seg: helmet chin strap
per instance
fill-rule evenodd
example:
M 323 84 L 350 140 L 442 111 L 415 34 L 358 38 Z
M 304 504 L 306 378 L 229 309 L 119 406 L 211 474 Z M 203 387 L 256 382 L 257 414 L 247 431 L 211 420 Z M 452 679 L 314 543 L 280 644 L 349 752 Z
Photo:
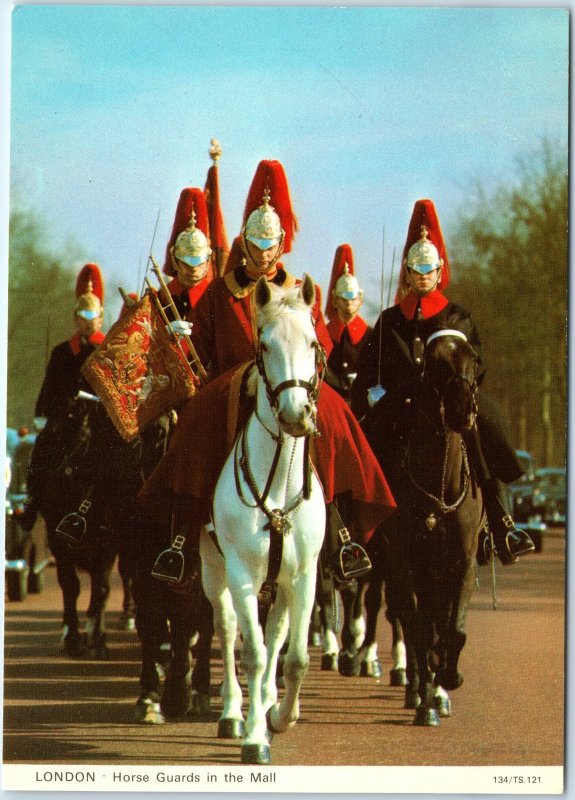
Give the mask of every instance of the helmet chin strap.
M 276 266 L 282 254 L 285 235 L 282 229 L 280 241 L 278 247 L 278 251 L 276 255 L 264 271 L 250 269 L 249 263 L 246 264 L 246 270 L 250 277 L 260 277 L 272 273 L 270 277 L 274 277 L 277 271 Z M 245 233 L 243 230 L 240 235 L 242 249 L 247 261 L 254 263 L 250 255 L 245 238 Z

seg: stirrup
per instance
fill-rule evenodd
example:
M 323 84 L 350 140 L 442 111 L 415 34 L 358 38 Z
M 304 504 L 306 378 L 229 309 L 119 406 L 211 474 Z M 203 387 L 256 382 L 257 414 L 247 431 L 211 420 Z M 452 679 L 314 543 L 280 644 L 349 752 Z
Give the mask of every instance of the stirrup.
M 347 583 L 355 579 L 363 577 L 369 573 L 372 568 L 371 562 L 366 552 L 362 546 L 354 542 L 349 541 L 343 544 L 335 555 L 330 570 L 335 580 L 343 583 Z
M 182 549 L 186 540 L 185 536 L 177 535 L 169 548 L 162 551 L 158 556 L 150 574 L 154 577 L 169 584 L 181 583 L 184 577 L 185 565 L 184 555 Z
M 91 506 L 91 501 L 85 498 L 80 504 L 78 511 L 70 513 L 64 516 L 56 528 L 56 533 L 63 537 L 67 541 L 69 545 L 75 547 L 80 545 L 84 538 L 87 529 L 86 514 Z

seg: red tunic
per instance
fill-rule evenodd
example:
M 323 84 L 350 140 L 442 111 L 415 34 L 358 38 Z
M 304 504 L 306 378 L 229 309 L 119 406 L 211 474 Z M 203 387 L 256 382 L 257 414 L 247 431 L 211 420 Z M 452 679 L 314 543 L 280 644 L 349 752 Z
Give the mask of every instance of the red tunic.
M 188 318 L 193 322 L 192 338 L 202 363 L 210 365 L 210 382 L 188 402 L 180 414 L 169 450 L 151 475 L 140 494 L 140 499 L 153 514 L 170 505 L 165 501 L 171 497 L 211 498 L 217 480 L 229 451 L 226 423 L 230 382 L 239 365 L 254 359 L 254 316 L 252 309 L 254 281 L 246 281 L 244 273 L 236 271 L 212 282 Z M 328 503 L 337 495 L 351 490 L 354 506 L 354 531 L 367 539 L 374 527 L 384 520 L 395 505 L 384 476 L 352 412 L 340 396 L 327 385 L 323 383 L 318 403 L 318 426 L 321 436 L 314 439 L 316 468 Z M 313 312 L 318 338 L 329 354 L 331 341 L 321 314 L 321 297 L 316 286 L 316 302 Z M 280 268 L 276 281 L 285 287 L 297 286 L 300 282 Z

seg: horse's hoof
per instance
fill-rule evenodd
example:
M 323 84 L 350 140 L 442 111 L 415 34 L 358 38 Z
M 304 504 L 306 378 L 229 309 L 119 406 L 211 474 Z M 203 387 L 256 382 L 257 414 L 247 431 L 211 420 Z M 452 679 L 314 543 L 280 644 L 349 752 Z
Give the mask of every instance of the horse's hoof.
M 353 653 L 348 650 L 341 650 L 338 656 L 337 663 L 338 670 L 341 675 L 346 677 L 350 677 L 359 675 L 360 669 L 360 664 L 359 655 L 357 652 Z
M 187 716 L 191 716 L 202 719 L 209 719 L 210 715 L 210 695 L 200 692 L 192 691 L 191 701 Z
M 416 710 L 415 717 L 413 723 L 416 726 L 435 727 L 439 726 L 440 722 L 439 716 L 435 708 L 426 708 L 420 705 Z
M 75 635 L 67 634 L 63 641 L 65 655 L 69 658 L 83 658 L 86 654 L 86 640 L 84 635 L 77 634 Z
M 438 695 L 434 697 L 434 706 L 438 713 L 440 717 L 451 717 L 451 700 L 447 697 L 443 697 Z
M 310 646 L 317 647 L 321 646 L 321 633 L 317 631 L 312 631 L 308 638 L 308 642 Z
M 135 722 L 139 724 L 156 725 L 165 723 L 165 719 L 162 713 L 158 696 L 154 691 L 140 697 L 136 703 L 134 718 Z
M 109 656 L 109 653 L 103 637 L 92 641 L 88 641 L 87 650 L 87 657 L 92 660 L 101 661 L 107 660 Z
M 366 661 L 361 661 L 360 666 L 360 676 L 364 677 L 368 677 L 379 678 L 382 676 L 382 669 L 380 661 L 377 659 Z
M 191 677 L 191 670 L 185 675 L 176 679 L 169 673 L 164 683 L 164 687 L 161 700 L 161 708 L 163 713 L 169 717 L 180 717 L 185 715 L 191 707 L 192 700 Z
M 229 739 L 239 739 L 244 737 L 246 733 L 245 728 L 245 723 L 243 719 L 224 718 L 219 720 L 218 725 L 218 733 L 217 731 L 218 738 Z
M 321 671 L 338 671 L 338 657 L 336 653 L 328 654 L 323 654 L 321 661 Z
M 463 677 L 462 673 L 455 671 L 439 670 L 436 675 L 435 683 L 448 691 L 457 689 L 463 684 Z
M 406 670 L 403 668 L 395 668 L 390 670 L 390 686 L 395 687 L 406 686 L 407 684 Z
M 241 750 L 241 763 L 245 764 L 262 765 L 266 765 L 271 763 L 271 753 L 269 745 L 247 744 L 243 744 Z
M 405 687 L 404 704 L 404 709 L 417 709 L 421 703 L 421 699 L 417 691 L 408 685 Z

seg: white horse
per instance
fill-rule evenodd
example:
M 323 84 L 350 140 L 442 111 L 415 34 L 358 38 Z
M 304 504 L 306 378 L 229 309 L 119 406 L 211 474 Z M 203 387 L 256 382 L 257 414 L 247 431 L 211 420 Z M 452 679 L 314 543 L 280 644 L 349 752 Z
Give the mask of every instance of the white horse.
M 315 286 L 307 274 L 300 287 L 285 292 L 260 277 L 254 291 L 257 327 L 255 389 L 255 407 L 241 431 L 219 477 L 214 496 L 213 516 L 217 545 L 204 529 L 201 540 L 202 578 L 205 591 L 214 609 L 214 626 L 221 643 L 224 671 L 222 690 L 223 708 L 218 727 L 218 737 L 238 738 L 246 732 L 241 754 L 243 763 L 269 764 L 272 732 L 282 732 L 294 725 L 299 716 L 299 690 L 309 663 L 307 647 L 309 625 L 315 594 L 317 560 L 325 530 L 325 502 L 321 485 L 309 461 L 308 438 L 316 433 L 316 408 L 323 351 L 316 337 L 311 312 L 315 299 Z M 277 593 L 266 623 L 265 638 L 258 620 L 258 593 L 268 574 L 270 548 L 280 570 L 275 577 Z M 235 671 L 234 649 L 238 620 L 242 637 L 241 665 L 248 683 L 249 709 L 244 727 L 241 690 Z M 289 644 L 284 664 L 285 694 L 278 704 L 276 667 L 279 651 L 286 639 L 289 626 Z

